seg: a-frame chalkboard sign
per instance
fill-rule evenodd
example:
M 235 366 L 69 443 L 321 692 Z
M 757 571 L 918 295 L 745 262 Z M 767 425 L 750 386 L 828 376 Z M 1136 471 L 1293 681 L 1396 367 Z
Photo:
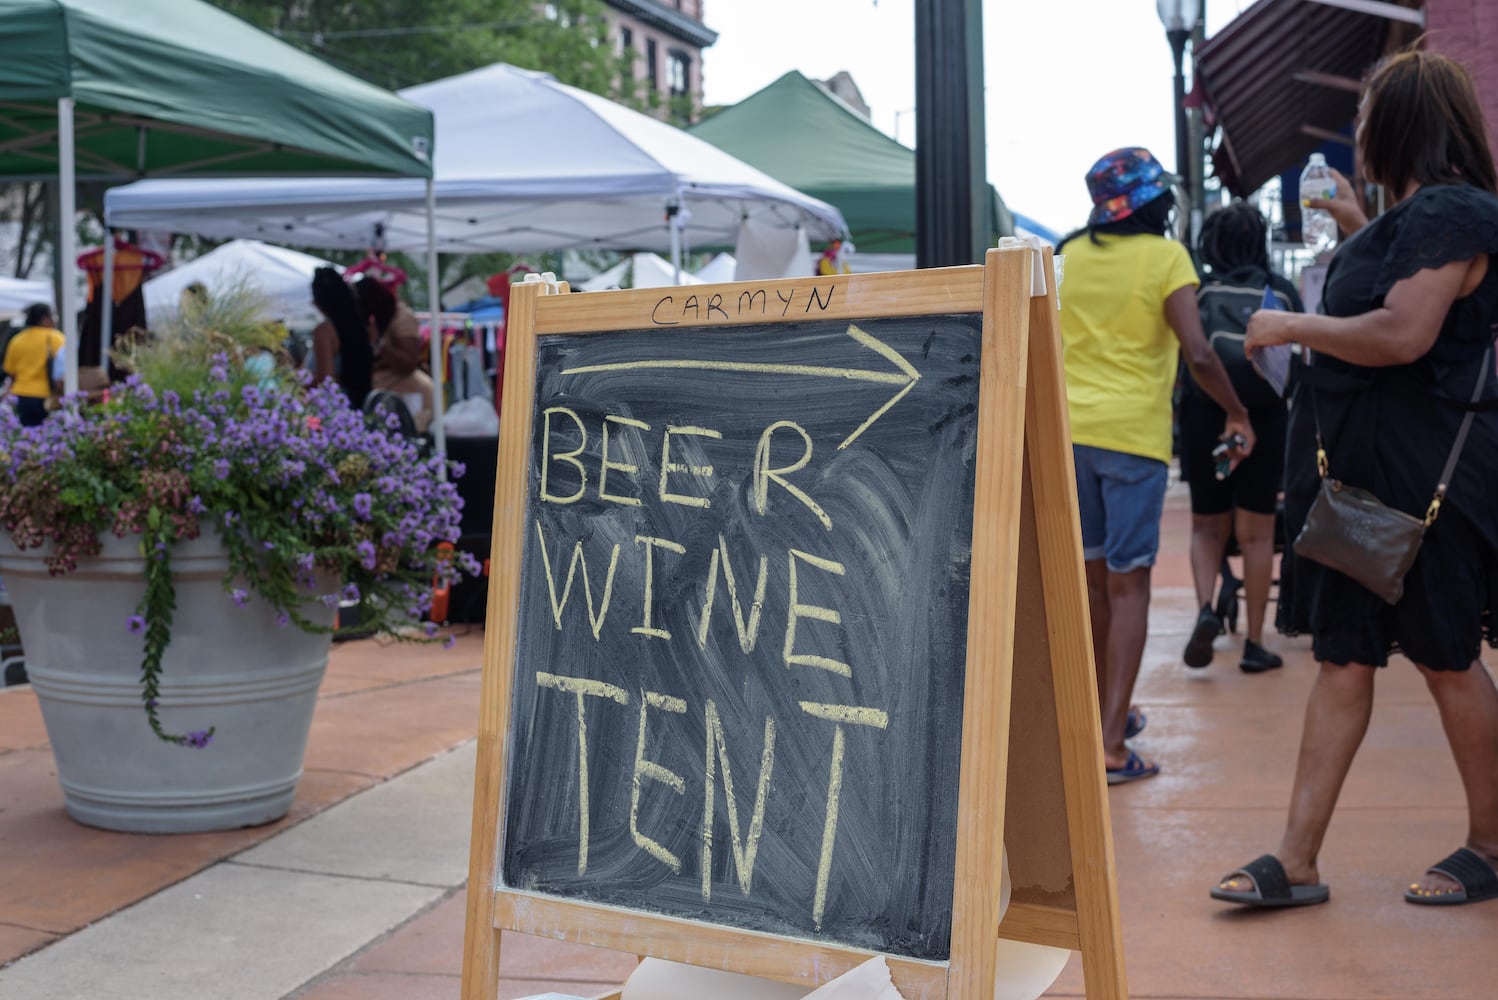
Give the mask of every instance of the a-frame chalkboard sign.
M 982 267 L 585 294 L 538 282 L 516 288 L 509 317 L 463 974 L 464 1000 L 493 1000 L 502 929 L 804 984 L 808 990 L 881 953 L 905 998 L 992 998 L 996 936 L 1081 950 L 1088 997 L 1126 996 L 1050 249 L 993 249 Z M 1006 845 L 1014 896 L 1000 923 L 1000 871 Z

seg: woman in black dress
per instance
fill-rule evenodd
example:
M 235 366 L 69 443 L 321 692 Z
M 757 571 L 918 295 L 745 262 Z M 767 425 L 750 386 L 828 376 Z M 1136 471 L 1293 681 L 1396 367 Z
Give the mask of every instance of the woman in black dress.
M 1467 411 L 1475 415 L 1438 519 L 1429 527 L 1398 604 L 1390 605 L 1347 577 L 1302 557 L 1283 565 L 1279 627 L 1289 633 L 1310 632 L 1320 671 L 1309 700 L 1287 826 L 1278 850 L 1229 875 L 1211 891 L 1215 898 L 1255 906 L 1306 905 L 1330 898 L 1317 870 L 1318 856 L 1337 798 L 1370 719 L 1375 672 L 1397 651 L 1416 663 L 1434 697 L 1466 794 L 1470 822 L 1465 845 L 1408 886 L 1409 903 L 1450 905 L 1498 896 L 1498 689 L 1479 658 L 1482 639 L 1498 646 L 1498 390 L 1492 349 L 1498 310 L 1498 182 L 1473 84 L 1460 65 L 1428 51 L 1396 54 L 1374 71 L 1364 87 L 1357 138 L 1366 174 L 1399 201 L 1369 224 L 1342 182 L 1330 208 L 1351 236 L 1338 248 L 1329 269 L 1320 316 L 1260 311 L 1249 323 L 1248 349 L 1297 342 L 1311 354 L 1293 398 L 1286 459 L 1286 537 L 1295 538 L 1318 487 L 1317 424 L 1329 458 L 1330 475 L 1416 517 L 1424 517 Z M 1481 379 L 1480 403 L 1470 403 Z

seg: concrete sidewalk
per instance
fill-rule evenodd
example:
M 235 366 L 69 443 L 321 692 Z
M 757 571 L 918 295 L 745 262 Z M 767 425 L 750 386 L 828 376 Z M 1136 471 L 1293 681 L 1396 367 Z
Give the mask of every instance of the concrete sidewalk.
M 271 826 L 220 834 L 162 837 L 111 834 L 67 820 L 35 698 L 27 687 L 0 690 L 0 964 L 0 997 L 10 1000 L 222 998 L 226 1000 L 454 1000 L 458 995 L 481 645 L 477 629 L 452 650 L 358 642 L 336 647 L 315 717 L 302 786 L 290 817 Z M 1150 719 L 1138 749 L 1162 763 L 1162 776 L 1111 791 L 1131 995 L 1138 998 L 1365 1000 L 1369 998 L 1486 998 L 1494 995 L 1491 944 L 1498 936 L 1498 902 L 1446 909 L 1416 908 L 1399 898 L 1405 884 L 1460 843 L 1466 832 L 1460 787 L 1431 701 L 1413 668 L 1399 660 L 1382 676 L 1373 723 L 1325 845 L 1321 874 L 1333 887 L 1332 903 L 1295 912 L 1253 914 L 1209 901 L 1206 889 L 1225 871 L 1275 847 L 1291 782 L 1305 697 L 1314 673 L 1305 641 L 1267 640 L 1287 657 L 1285 670 L 1251 677 L 1236 670 L 1239 636 L 1219 640 L 1217 661 L 1206 671 L 1188 671 L 1178 658 L 1196 611 L 1185 554 L 1189 520 L 1180 490 L 1171 491 L 1139 700 Z M 588 996 L 628 976 L 634 957 L 507 934 L 502 951 L 502 999 L 554 990 Z M 1075 960 L 1047 996 L 1083 996 L 1080 968 Z

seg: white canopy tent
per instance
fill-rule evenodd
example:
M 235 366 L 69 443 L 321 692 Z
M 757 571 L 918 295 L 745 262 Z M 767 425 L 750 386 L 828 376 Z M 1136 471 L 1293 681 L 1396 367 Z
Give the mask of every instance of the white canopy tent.
M 25 311 L 30 305 L 40 303 L 55 307 L 53 284 L 49 281 L 0 277 L 0 317 L 8 317 Z
M 735 280 L 737 263 L 734 255 L 724 252 L 716 255 L 705 265 L 695 273 L 697 278 L 706 283 L 715 283 L 730 282 Z
M 594 94 L 561 84 L 548 74 L 498 64 L 406 90 L 401 95 L 435 113 L 435 249 L 455 253 L 497 251 L 521 253 L 587 248 L 670 252 L 678 269 L 683 246 L 735 246 L 742 225 L 767 230 L 801 229 L 814 240 L 842 237 L 846 228 L 838 209 L 802 194 L 687 133 Z M 250 178 L 231 180 L 146 180 L 107 192 L 106 215 L 111 227 L 188 231 L 212 238 L 253 237 L 302 246 L 354 249 L 424 250 L 429 246 L 423 184 L 418 180 L 360 178 L 292 180 Z
M 645 252 L 628 255 L 622 261 L 605 271 L 581 283 L 580 290 L 585 291 L 605 290 L 616 286 L 639 289 L 705 283 L 702 278 L 687 272 L 676 273 L 673 264 L 656 254 Z
M 197 258 L 147 280 L 142 288 L 149 316 L 177 310 L 182 291 L 194 283 L 201 283 L 211 294 L 235 283 L 244 283 L 262 294 L 266 301 L 266 319 L 278 319 L 293 329 L 311 328 L 321 319 L 311 301 L 311 281 L 316 268 L 336 266 L 321 258 L 254 240 L 241 239 L 229 242 Z

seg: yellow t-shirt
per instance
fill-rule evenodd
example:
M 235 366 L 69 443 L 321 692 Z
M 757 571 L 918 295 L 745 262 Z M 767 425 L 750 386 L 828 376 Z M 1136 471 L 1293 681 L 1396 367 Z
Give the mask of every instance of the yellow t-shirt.
M 1064 244 L 1065 275 L 1059 296 L 1072 442 L 1170 462 L 1171 456 L 1171 395 L 1178 365 L 1178 344 L 1164 314 L 1164 299 L 1181 288 L 1198 286 L 1200 280 L 1183 245 L 1157 236 L 1142 234 L 1118 237 L 1100 236 L 1100 247 L 1084 233 Z
M 28 327 L 15 335 L 6 347 L 2 370 L 13 379 L 11 391 L 14 395 L 46 399 L 50 393 L 50 370 L 52 357 L 63 348 L 65 341 L 62 332 L 48 327 Z

